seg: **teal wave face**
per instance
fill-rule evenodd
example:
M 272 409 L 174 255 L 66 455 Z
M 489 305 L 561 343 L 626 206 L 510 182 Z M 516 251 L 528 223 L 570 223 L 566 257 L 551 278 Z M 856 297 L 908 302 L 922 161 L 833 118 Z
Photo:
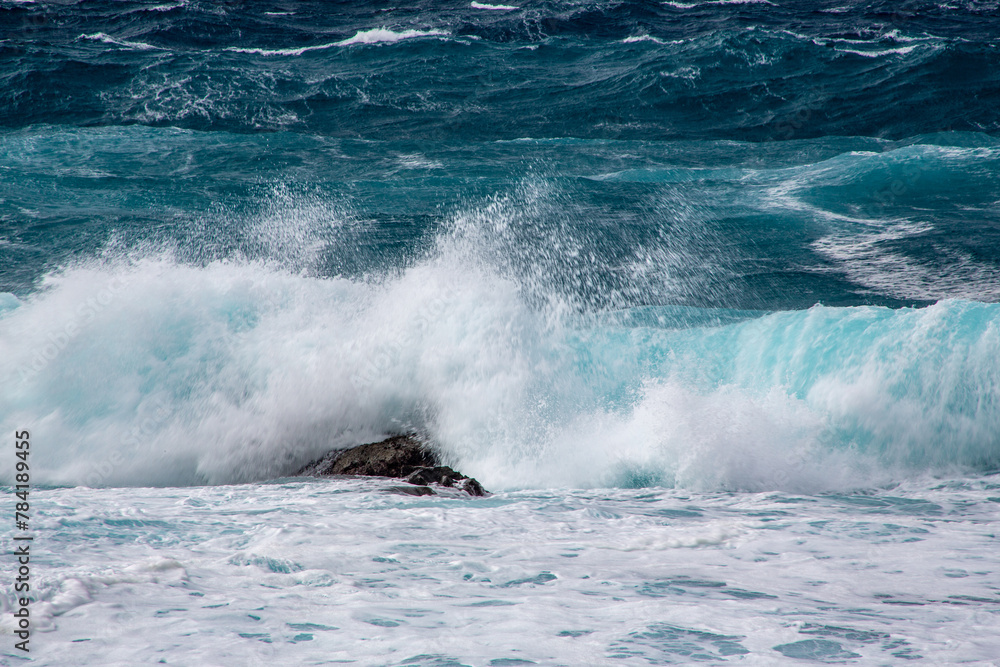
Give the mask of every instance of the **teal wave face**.
M 815 307 L 806 311 L 778 313 L 724 326 L 652 330 L 644 336 L 643 354 L 634 359 L 637 374 L 648 368 L 650 378 L 677 378 L 704 395 L 732 388 L 760 397 L 777 390 L 823 417 L 824 423 L 819 441 L 825 447 L 854 449 L 880 457 L 884 461 L 919 467 L 951 464 L 994 470 L 1000 462 L 996 433 L 1000 427 L 999 365 L 996 360 L 1000 347 L 1000 305 L 946 300 L 928 308 L 895 310 L 869 307 L 843 308 Z M 621 359 L 620 348 L 608 356 Z

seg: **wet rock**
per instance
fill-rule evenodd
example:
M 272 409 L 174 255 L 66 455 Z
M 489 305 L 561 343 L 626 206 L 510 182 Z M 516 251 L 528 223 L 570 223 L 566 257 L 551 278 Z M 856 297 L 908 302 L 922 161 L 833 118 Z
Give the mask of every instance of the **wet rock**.
M 437 466 L 421 468 L 410 474 L 406 479 L 408 483 L 417 485 L 438 484 L 448 487 L 457 487 L 474 496 L 484 496 L 486 492 L 477 480 L 468 477 L 447 466 Z
M 393 493 L 416 496 L 435 495 L 435 491 L 428 486 L 420 486 L 400 487 L 394 486 L 386 489 L 386 491 Z
M 406 481 L 411 484 L 425 484 L 435 483 L 450 487 L 456 482 L 466 477 L 458 473 L 451 468 L 446 466 L 437 466 L 435 467 L 426 467 L 420 468 L 406 477 Z
M 474 496 L 483 496 L 487 494 L 479 482 L 460 473 L 447 466 L 441 466 L 437 454 L 410 434 L 392 437 L 380 442 L 362 445 L 348 449 L 332 451 L 322 458 L 304 467 L 296 474 L 312 476 L 355 475 L 403 478 L 409 483 L 427 490 L 417 492 L 405 491 L 415 495 L 426 495 L 435 493 L 428 485 L 432 484 L 460 489 Z M 401 492 L 404 487 L 392 487 Z
M 471 495 L 481 497 L 489 494 L 477 480 L 473 478 L 467 478 L 459 484 L 459 488 L 465 491 Z
M 438 459 L 434 453 L 413 437 L 404 435 L 392 437 L 380 442 L 362 445 L 344 450 L 332 451 L 322 459 L 306 466 L 297 474 L 314 476 L 351 475 L 394 477 L 398 478 L 405 477 L 419 468 L 438 465 Z

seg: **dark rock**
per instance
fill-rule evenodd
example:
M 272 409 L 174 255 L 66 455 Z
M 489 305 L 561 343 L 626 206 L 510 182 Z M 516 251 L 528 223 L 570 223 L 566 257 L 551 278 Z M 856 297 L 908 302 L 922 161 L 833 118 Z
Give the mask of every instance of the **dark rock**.
M 411 486 L 407 487 L 390 487 L 385 490 L 389 492 L 415 496 L 435 495 L 434 490 L 427 486 Z
M 471 495 L 476 496 L 484 496 L 486 493 L 482 486 L 474 479 L 466 476 L 446 466 L 431 467 L 421 468 L 410 474 L 406 479 L 408 483 L 417 485 L 438 484 L 447 487 L 457 486 Z
M 304 467 L 296 474 L 314 476 L 353 475 L 404 478 L 409 483 L 417 486 L 417 490 L 411 490 L 407 487 L 394 487 L 389 490 L 409 493 L 413 495 L 427 495 L 435 493 L 427 484 L 437 484 L 447 487 L 455 487 L 477 497 L 488 494 L 478 482 L 446 466 L 441 466 L 437 455 L 423 443 L 409 435 L 393 436 L 381 442 L 362 445 L 348 449 L 332 451 L 323 458 Z
M 395 477 L 405 477 L 419 468 L 438 465 L 438 460 L 436 455 L 413 437 L 404 435 L 392 437 L 380 442 L 362 445 L 348 449 L 331 452 L 324 458 L 305 467 L 297 474 L 318 476 L 341 475 L 353 475 Z
M 480 497 L 488 495 L 488 493 L 476 479 L 472 478 L 465 478 L 458 487 L 471 495 Z
M 411 484 L 424 484 L 435 483 L 449 487 L 454 486 L 455 481 L 465 479 L 465 476 L 446 466 L 439 466 L 435 467 L 426 467 L 418 469 L 407 477 L 406 481 Z

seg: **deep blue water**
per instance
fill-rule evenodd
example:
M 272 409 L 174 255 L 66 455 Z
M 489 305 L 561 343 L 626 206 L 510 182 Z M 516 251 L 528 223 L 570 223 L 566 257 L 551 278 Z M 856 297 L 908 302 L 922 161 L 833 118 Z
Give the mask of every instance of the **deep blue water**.
M 603 413 L 625 421 L 668 410 L 697 421 L 712 405 L 678 408 L 678 396 L 657 394 L 666 384 L 743 414 L 749 440 L 862 453 L 923 470 L 943 465 L 988 472 L 1000 464 L 1000 138 L 1000 6 L 995 2 L 601 2 L 433 3 L 163 2 L 0 3 L 0 282 L 7 419 L 44 423 L 80 461 L 109 431 L 123 444 L 156 413 L 144 436 L 170 444 L 186 433 L 235 432 L 222 413 L 249 410 L 263 435 L 237 435 L 219 457 L 240 472 L 186 452 L 168 466 L 177 475 L 135 474 L 162 483 L 262 478 L 291 468 L 330 445 L 411 427 L 429 433 L 468 463 L 529 458 Z M 584 475 L 580 483 L 682 483 L 678 469 L 626 455 L 625 473 Z M 297 413 L 270 394 L 281 384 L 310 388 L 310 409 Z M 782 486 L 784 477 L 752 475 L 705 482 L 708 486 Z M 56 482 L 86 477 L 59 453 L 46 468 Z M 692 429 L 674 437 L 715 443 L 720 431 Z M 392 333 L 401 319 L 424 320 L 440 325 Z M 86 306 L 117 280 L 128 287 L 95 306 Z M 396 385 L 365 394 L 391 367 Z M 475 409 L 441 387 L 465 387 Z M 515 485 L 533 477 L 512 473 L 497 479 Z M 259 446 L 281 456 L 237 455 Z M 274 352 L 304 336 L 299 351 Z M 270 317 L 290 323 L 283 329 L 266 329 Z M 448 361 L 427 366 L 428 349 Z M 105 378 L 91 389 L 93 367 Z

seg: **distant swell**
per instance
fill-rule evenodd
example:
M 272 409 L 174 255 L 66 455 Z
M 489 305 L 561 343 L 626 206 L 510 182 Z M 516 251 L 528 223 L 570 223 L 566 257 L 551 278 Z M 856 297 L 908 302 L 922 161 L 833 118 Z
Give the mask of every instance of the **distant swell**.
M 94 126 L 141 123 L 208 131 L 292 130 L 326 136 L 409 140 L 420 127 L 424 137 L 483 141 L 552 137 L 643 140 L 720 139 L 761 142 L 829 136 L 901 138 L 942 131 L 997 132 L 998 76 L 994 63 L 997 19 L 989 4 L 931 5 L 915 13 L 875 0 L 816 10 L 809 5 L 758 0 L 675 1 L 660 3 L 520 3 L 464 2 L 440 11 L 411 13 L 361 5 L 344 6 L 334 13 L 323 3 L 297 3 L 294 12 L 244 12 L 211 3 L 185 3 L 143 7 L 97 0 L 98 5 L 59 5 L 64 21 L 50 21 L 37 3 L 20 5 L 0 27 L 8 57 L 0 59 L 0 126 L 79 123 Z M 671 72 L 698 72 L 697 76 L 670 76 Z

